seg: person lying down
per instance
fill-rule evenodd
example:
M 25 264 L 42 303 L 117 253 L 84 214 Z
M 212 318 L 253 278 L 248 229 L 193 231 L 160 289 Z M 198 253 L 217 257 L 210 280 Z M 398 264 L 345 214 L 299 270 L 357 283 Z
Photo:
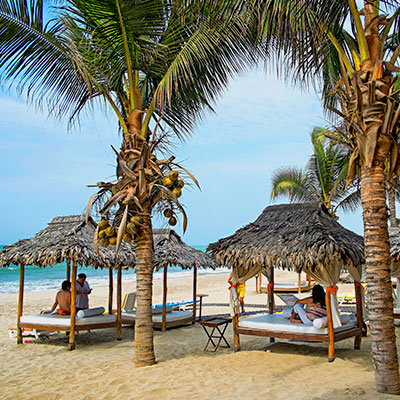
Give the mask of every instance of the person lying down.
M 315 285 L 312 290 L 312 296 L 299 300 L 297 300 L 292 311 L 290 322 L 295 323 L 302 323 L 306 325 L 312 325 L 314 320 L 314 319 L 326 317 L 327 315 L 326 309 L 325 294 L 323 287 L 320 285 Z

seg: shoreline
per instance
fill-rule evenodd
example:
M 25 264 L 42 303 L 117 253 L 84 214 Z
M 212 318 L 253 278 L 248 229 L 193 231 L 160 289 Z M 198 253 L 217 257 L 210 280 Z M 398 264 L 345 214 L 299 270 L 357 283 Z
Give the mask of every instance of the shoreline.
M 0 350 L 4 368 L 0 377 L 0 385 L 7 390 L 2 391 L 2 399 L 79 399 L 174 399 L 258 399 L 262 398 L 285 399 L 397 399 L 397 396 L 376 394 L 369 337 L 362 339 L 361 350 L 353 350 L 353 339 L 347 339 L 335 344 L 336 358 L 332 364 L 327 362 L 327 345 L 286 340 L 277 340 L 275 344 L 270 345 L 267 338 L 241 336 L 242 351 L 236 353 L 232 349 L 220 349 L 215 353 L 203 351 L 207 338 L 200 324 L 171 329 L 164 332 L 154 331 L 154 341 L 157 365 L 137 369 L 133 367 L 134 348 L 133 329 L 128 326 L 122 328 L 122 341 L 116 342 L 116 330 L 112 328 L 79 333 L 76 350 L 68 352 L 66 335 L 52 335 L 49 341 L 41 341 L 30 338 L 34 342 L 20 345 L 8 338 L 7 327 L 15 326 L 17 293 L 0 295 Z M 228 273 L 198 275 L 198 292 L 208 294 L 203 300 L 203 316 L 229 313 Z M 52 304 L 56 290 L 28 292 L 24 300 L 24 315 L 36 313 L 42 308 Z M 192 297 L 192 277 L 173 278 L 168 283 L 168 302 Z M 266 295 L 255 293 L 255 279 L 248 281 L 245 303 L 261 306 L 249 307 L 250 312 L 266 312 Z M 91 307 L 107 304 L 108 286 L 96 286 L 90 297 Z M 154 305 L 162 299 L 162 280 L 154 280 Z M 290 273 L 278 271 L 276 278 L 285 283 Z M 230 323 L 226 335 L 227 341 L 233 346 L 232 327 Z M 131 282 L 123 282 L 123 293 L 134 288 Z M 296 276 L 292 275 L 292 281 L 296 282 Z

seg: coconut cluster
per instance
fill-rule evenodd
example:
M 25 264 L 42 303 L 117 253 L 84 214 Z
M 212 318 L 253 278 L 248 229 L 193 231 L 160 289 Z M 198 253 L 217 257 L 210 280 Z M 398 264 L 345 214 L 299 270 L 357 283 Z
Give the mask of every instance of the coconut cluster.
M 107 247 L 110 245 L 115 245 L 117 241 L 118 229 L 110 225 L 110 223 L 104 219 L 99 222 L 99 227 L 98 236 L 99 242 L 102 247 Z M 126 226 L 125 232 L 123 236 L 123 240 L 127 243 L 131 243 L 133 237 L 139 233 L 140 227 L 142 223 L 142 218 L 137 216 L 133 216 L 129 221 Z
M 175 170 L 171 170 L 169 175 L 163 178 L 163 183 L 178 199 L 182 194 L 182 189 L 184 186 L 184 181 L 179 178 L 179 173 Z M 168 209 L 164 210 L 164 215 L 168 220 L 169 225 L 176 226 L 177 220 L 173 213 L 172 209 Z

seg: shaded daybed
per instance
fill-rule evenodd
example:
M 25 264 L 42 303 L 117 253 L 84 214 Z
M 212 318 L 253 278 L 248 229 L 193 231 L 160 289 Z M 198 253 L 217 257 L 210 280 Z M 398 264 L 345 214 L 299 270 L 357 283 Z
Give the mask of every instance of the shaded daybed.
M 286 338 L 329 343 L 329 361 L 334 361 L 334 342 L 351 337 L 355 337 L 355 349 L 360 348 L 362 333 L 362 288 L 360 284 L 364 246 L 362 237 L 344 228 L 330 215 L 325 207 L 308 204 L 287 204 L 267 207 L 255 221 L 240 229 L 234 234 L 209 245 L 208 249 L 219 264 L 233 268 L 233 282 L 245 281 L 261 272 L 269 278 L 268 291 L 269 315 L 253 318 L 239 320 L 239 305 L 236 289 L 231 290 L 231 312 L 233 317 L 235 349 L 240 350 L 239 334 L 244 334 L 277 338 Z M 291 323 L 281 315 L 275 314 L 273 297 L 274 287 L 274 267 L 305 272 L 316 281 L 326 286 L 327 320 L 326 328 Z M 338 313 L 336 294 L 340 272 L 344 267 L 349 271 L 354 280 L 357 300 L 357 320 L 343 321 Z
M 211 256 L 199 250 L 194 249 L 186 245 L 181 238 L 175 231 L 168 229 L 153 229 L 153 238 L 155 251 L 154 254 L 154 269 L 157 271 L 163 269 L 163 300 L 162 309 L 157 310 L 160 312 L 153 313 L 153 326 L 164 331 L 168 328 L 184 325 L 190 323 L 195 323 L 197 312 L 197 298 L 203 295 L 198 295 L 197 290 L 197 268 L 210 268 L 215 269 L 217 265 Z M 193 297 L 192 310 L 177 310 L 167 304 L 167 280 L 168 268 L 171 264 L 177 266 L 184 270 L 193 269 Z M 135 312 L 122 312 L 122 319 L 123 323 L 134 323 L 135 319 Z
M 297 283 L 274 283 L 274 292 L 291 293 L 295 292 L 300 293 L 306 292 L 311 290 L 312 284 L 308 274 L 306 274 L 306 280 L 301 280 L 301 271 L 298 274 L 298 279 Z M 259 288 L 259 293 L 268 292 L 268 286 L 261 286 L 262 278 L 262 274 L 260 273 L 258 274 Z
M 20 277 L 18 303 L 17 330 L 17 343 L 22 343 L 22 328 L 47 330 L 70 331 L 68 349 L 72 351 L 75 347 L 75 331 L 113 327 L 117 327 L 117 339 L 121 340 L 121 289 L 122 269 L 134 266 L 134 254 L 129 246 L 123 242 L 118 256 L 115 255 L 115 247 L 101 248 L 99 255 L 95 250 L 93 240 L 96 227 L 96 223 L 90 217 L 87 225 L 83 216 L 77 216 L 59 217 L 53 218 L 46 228 L 41 231 L 33 238 L 19 241 L 13 245 L 5 246 L 0 253 L 0 266 L 5 267 L 11 264 L 20 265 Z M 25 265 L 33 265 L 41 267 L 53 266 L 64 261 L 67 263 L 66 279 L 71 281 L 71 315 L 67 316 L 48 314 L 41 314 L 33 316 L 23 316 L 24 277 Z M 78 265 L 96 268 L 109 268 L 109 314 L 104 314 L 78 319 L 75 305 L 77 272 Z M 117 314 L 112 314 L 113 279 L 112 270 L 116 268 L 118 272 L 117 285 Z

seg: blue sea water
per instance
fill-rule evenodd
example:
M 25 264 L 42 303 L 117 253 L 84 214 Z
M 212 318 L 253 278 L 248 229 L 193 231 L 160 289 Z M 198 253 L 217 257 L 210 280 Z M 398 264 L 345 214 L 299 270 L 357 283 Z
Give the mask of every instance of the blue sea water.
M 40 268 L 36 266 L 25 266 L 25 273 L 24 289 L 26 292 L 57 289 L 60 288 L 62 281 L 65 280 L 66 272 L 66 264 L 65 262 L 52 267 Z M 10 265 L 9 267 L 0 269 L 0 294 L 18 292 L 19 288 L 19 266 Z M 85 272 L 88 277 L 88 281 L 92 287 L 95 286 L 108 284 L 109 274 L 108 269 L 97 269 L 82 267 L 78 269 L 78 273 Z M 177 277 L 192 276 L 193 272 L 190 270 L 185 271 L 180 268 L 175 266 L 168 267 L 168 274 Z M 122 281 L 132 281 L 136 280 L 136 276 L 135 272 L 131 270 L 123 271 Z M 198 269 L 198 275 L 205 274 L 226 272 L 226 268 L 222 268 L 215 271 L 208 269 Z M 162 272 L 154 272 L 154 279 L 162 279 Z M 204 251 L 207 246 L 192 246 L 193 248 Z M 116 271 L 114 271 L 114 277 L 116 281 Z M 0 249 L 5 246 L 0 246 Z

